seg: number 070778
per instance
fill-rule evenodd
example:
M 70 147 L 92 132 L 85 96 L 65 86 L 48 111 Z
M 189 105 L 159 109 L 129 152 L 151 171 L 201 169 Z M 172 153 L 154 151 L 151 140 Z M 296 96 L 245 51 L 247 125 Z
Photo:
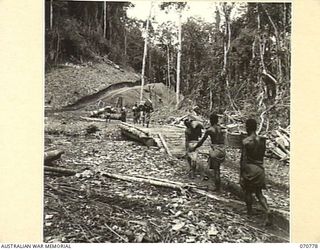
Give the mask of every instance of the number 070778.
M 300 246 L 299 244 L 300 248 L 308 249 L 317 248 L 318 248 L 318 244 L 300 244 Z

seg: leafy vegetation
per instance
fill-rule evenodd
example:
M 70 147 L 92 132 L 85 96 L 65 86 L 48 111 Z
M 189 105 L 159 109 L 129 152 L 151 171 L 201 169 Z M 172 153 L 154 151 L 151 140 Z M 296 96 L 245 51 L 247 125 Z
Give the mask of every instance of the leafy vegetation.
M 200 18 L 191 17 L 181 26 L 181 66 L 177 70 L 178 44 L 178 27 L 173 22 L 157 23 L 152 17 L 149 27 L 148 55 L 146 59 L 145 75 L 150 82 L 163 82 L 169 87 L 175 89 L 179 78 L 180 90 L 184 97 L 196 100 L 197 104 L 201 109 L 203 114 L 207 114 L 213 110 L 228 113 L 241 113 L 243 118 L 247 116 L 254 116 L 260 120 L 261 126 L 260 130 L 266 132 L 271 128 L 280 124 L 285 127 L 289 125 L 291 40 L 291 3 L 217 3 L 214 13 L 215 21 L 210 23 Z M 141 72 L 146 21 L 129 18 L 127 14 L 127 9 L 135 6 L 129 2 L 83 2 L 61 1 L 46 1 L 46 65 L 50 67 L 66 61 L 82 62 L 95 59 L 107 55 L 109 59 L 117 63 L 134 68 L 137 72 Z M 176 3 L 165 2 L 160 5 L 163 16 L 171 10 L 183 14 L 188 4 L 184 2 Z

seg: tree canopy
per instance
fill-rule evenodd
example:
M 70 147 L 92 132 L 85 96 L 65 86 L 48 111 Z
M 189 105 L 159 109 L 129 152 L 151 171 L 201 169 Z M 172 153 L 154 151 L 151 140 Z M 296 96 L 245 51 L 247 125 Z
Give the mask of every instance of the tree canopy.
M 182 25 L 180 90 L 184 97 L 196 100 L 198 106 L 207 114 L 214 110 L 221 112 L 229 111 L 234 112 L 243 111 L 247 114 L 258 114 L 261 120 L 278 120 L 289 121 L 290 90 L 291 36 L 291 3 L 216 3 L 216 7 L 212 14 L 215 18 L 214 22 L 210 23 L 200 18 L 190 17 Z M 106 56 L 117 63 L 131 67 L 141 73 L 144 41 L 143 32 L 147 20 L 128 18 L 127 9 L 135 6 L 129 2 L 106 2 L 106 11 L 104 11 L 103 2 L 89 2 L 55 1 L 46 1 L 46 65 L 51 66 L 70 60 L 80 61 L 92 60 L 100 56 Z M 175 88 L 177 83 L 176 74 L 177 70 L 176 65 L 178 50 L 178 28 L 173 22 L 157 23 L 151 18 L 149 33 L 148 54 L 146 61 L 146 76 L 150 82 L 164 82 L 169 88 Z M 181 2 L 173 3 L 167 2 L 160 4 L 160 13 L 164 14 L 169 11 L 181 11 L 187 7 L 188 2 Z M 52 11 L 52 28 L 50 24 L 50 7 Z M 261 129 L 268 129 L 269 123 L 266 122 Z M 107 32 L 104 37 L 104 24 Z M 235 11 L 239 14 L 234 15 Z

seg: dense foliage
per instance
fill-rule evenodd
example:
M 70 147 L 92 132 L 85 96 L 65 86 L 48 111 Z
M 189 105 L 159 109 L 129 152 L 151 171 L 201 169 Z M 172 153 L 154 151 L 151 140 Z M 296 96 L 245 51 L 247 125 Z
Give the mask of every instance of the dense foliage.
M 181 91 L 183 95 L 197 101 L 204 114 L 212 110 L 217 110 L 221 112 L 241 113 L 245 116 L 253 115 L 260 118 L 262 130 L 268 130 L 269 126 L 274 126 L 276 121 L 282 122 L 283 127 L 289 125 L 291 38 L 291 3 L 245 3 L 239 4 L 222 2 L 216 5 L 215 15 L 215 22 L 209 23 L 199 18 L 190 17 L 182 26 L 181 77 Z M 53 65 L 66 61 L 84 61 L 107 55 L 109 59 L 121 64 L 130 66 L 139 72 L 142 65 L 144 38 L 143 36 L 147 21 L 128 18 L 126 10 L 134 5 L 128 2 L 92 2 L 52 1 L 52 21 L 50 21 L 50 1 L 46 1 L 46 62 L 48 66 Z M 177 70 L 176 66 L 178 45 L 177 38 L 178 28 L 174 22 L 157 23 L 151 18 L 149 29 L 149 40 L 146 70 L 146 76 L 153 82 L 164 82 L 169 87 L 174 88 L 177 81 L 176 76 Z M 183 12 L 186 7 L 185 3 L 173 3 L 167 2 L 160 5 L 164 16 L 169 11 Z

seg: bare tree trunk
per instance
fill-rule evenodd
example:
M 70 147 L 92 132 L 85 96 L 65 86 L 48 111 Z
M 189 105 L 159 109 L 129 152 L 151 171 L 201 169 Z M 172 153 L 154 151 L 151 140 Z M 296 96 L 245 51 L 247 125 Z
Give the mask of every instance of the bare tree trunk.
M 52 30 L 53 24 L 53 0 L 50 0 L 50 30 Z
M 103 37 L 106 38 L 107 20 L 107 3 L 105 0 L 103 3 L 103 15 L 104 19 L 103 28 Z
M 147 53 L 148 38 L 149 28 L 149 23 L 151 16 L 151 12 L 153 5 L 152 1 L 151 4 L 149 14 L 146 25 L 146 35 L 144 45 L 144 49 L 143 58 L 142 67 L 141 82 L 140 99 L 140 103 L 143 99 L 143 91 L 144 87 L 145 69 L 145 65 Z
M 264 70 L 261 72 L 271 80 L 273 81 L 276 87 L 277 88 L 278 84 L 278 81 L 270 74 L 268 72 L 265 66 L 264 60 L 265 46 L 265 42 L 266 44 L 265 38 L 261 37 L 261 35 L 259 35 L 259 44 L 260 58 L 262 70 Z M 259 32 L 261 28 L 260 25 L 260 16 L 258 11 L 258 28 Z M 276 88 L 276 92 L 277 94 L 278 90 Z M 268 89 L 267 90 L 268 92 Z
M 111 8 L 111 4 L 110 4 L 107 9 L 108 9 L 109 13 L 109 23 L 108 21 L 109 27 L 109 38 L 108 36 L 109 40 L 109 45 L 111 48 L 112 44 L 112 15 Z
M 276 38 L 276 48 L 278 53 L 280 52 L 280 41 L 279 32 L 276 26 L 268 12 L 266 8 L 262 5 L 262 7 L 268 18 L 274 30 Z M 278 70 L 277 75 L 278 83 L 281 82 L 282 80 L 282 66 L 281 59 L 278 54 L 277 58 L 277 66 Z M 278 94 L 280 93 L 279 88 L 280 88 L 279 84 L 277 84 L 276 87 L 276 95 L 278 99 L 279 95 Z
M 256 38 L 255 38 L 252 45 L 252 61 L 255 57 L 255 48 L 256 42 Z
M 225 81 L 227 90 L 227 94 L 231 107 L 235 109 L 235 105 L 231 97 L 230 91 L 229 78 L 229 73 L 227 69 L 228 59 L 227 61 L 230 48 L 231 40 L 231 30 L 230 23 L 229 19 L 230 15 L 227 10 L 225 5 L 223 9 L 224 11 L 225 19 L 225 23 L 224 42 L 224 60 L 223 69 L 222 71 L 225 78 Z
M 57 64 L 60 52 L 60 37 L 58 29 L 57 32 L 57 42 L 56 53 L 55 60 L 55 64 Z
M 286 36 L 286 21 L 287 23 L 286 19 L 287 21 L 286 16 L 287 11 L 286 7 L 286 3 L 283 3 L 283 40 L 285 40 Z
M 149 75 L 148 73 L 150 81 L 153 81 L 152 72 L 152 58 L 151 51 L 150 49 L 149 56 L 149 65 L 148 69 Z
M 209 99 L 210 103 L 209 110 L 212 111 L 213 105 L 213 100 L 212 87 L 212 83 L 210 83 L 209 96 L 210 101 Z
M 167 69 L 168 73 L 167 71 L 168 75 L 167 73 L 168 79 L 168 84 L 169 90 L 171 86 L 170 71 L 170 52 L 168 44 L 167 46 Z
M 127 53 L 127 31 L 125 26 L 124 28 L 124 54 L 126 57 Z
M 177 75 L 176 92 L 176 107 L 177 109 L 179 104 L 180 86 L 180 73 L 181 55 L 181 29 L 182 27 L 181 23 L 181 19 L 182 15 L 181 14 L 181 9 L 179 12 L 179 38 L 178 36 L 179 42 L 178 47 L 177 64 Z

